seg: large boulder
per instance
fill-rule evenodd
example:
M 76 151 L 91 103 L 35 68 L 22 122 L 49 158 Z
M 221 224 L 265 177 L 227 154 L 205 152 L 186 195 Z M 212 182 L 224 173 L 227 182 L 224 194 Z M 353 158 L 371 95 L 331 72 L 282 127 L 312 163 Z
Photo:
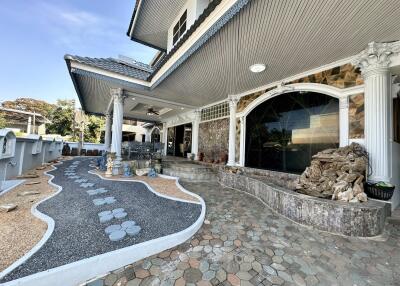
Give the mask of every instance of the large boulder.
M 350 202 L 364 202 L 368 199 L 364 192 L 363 183 L 368 162 L 368 155 L 363 146 L 353 142 L 351 145 L 335 149 L 328 149 L 320 152 L 312 157 L 311 165 L 302 174 L 296 187 L 297 192 L 317 197 L 326 198 Z

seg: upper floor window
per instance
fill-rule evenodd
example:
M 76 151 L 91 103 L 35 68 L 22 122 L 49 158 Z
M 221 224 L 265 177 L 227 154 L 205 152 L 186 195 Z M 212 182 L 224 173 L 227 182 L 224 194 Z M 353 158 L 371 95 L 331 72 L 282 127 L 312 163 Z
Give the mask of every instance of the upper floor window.
M 187 10 L 185 10 L 185 11 L 178 21 L 175 25 L 173 29 L 173 45 L 175 45 L 180 38 L 185 32 L 186 30 L 187 14 Z

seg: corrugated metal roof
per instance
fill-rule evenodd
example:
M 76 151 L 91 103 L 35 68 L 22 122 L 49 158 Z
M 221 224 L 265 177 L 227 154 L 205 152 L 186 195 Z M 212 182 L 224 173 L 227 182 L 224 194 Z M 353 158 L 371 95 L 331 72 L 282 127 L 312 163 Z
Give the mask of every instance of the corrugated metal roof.
M 83 57 L 70 55 L 66 55 L 65 58 L 67 60 L 71 60 L 94 67 L 100 68 L 108 71 L 113 72 L 127 76 L 142 80 L 147 80 L 153 71 L 153 70 L 150 66 L 140 62 L 130 63 L 125 62 L 121 60 L 112 58 L 97 58 Z

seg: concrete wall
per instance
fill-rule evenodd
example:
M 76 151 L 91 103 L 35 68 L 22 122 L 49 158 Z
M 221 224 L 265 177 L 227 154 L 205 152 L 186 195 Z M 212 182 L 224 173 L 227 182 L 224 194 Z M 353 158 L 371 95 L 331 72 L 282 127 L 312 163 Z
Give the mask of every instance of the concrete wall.
M 37 140 L 24 138 L 17 138 L 16 143 L 15 149 L 15 153 L 14 157 L 6 159 L 0 160 L 0 181 L 4 181 L 4 178 L 9 179 L 16 176 L 20 175 L 31 169 L 38 167 L 44 163 L 52 161 L 60 157 L 61 155 L 63 144 L 61 141 L 43 140 L 41 152 L 37 154 L 32 154 L 32 149 Z
M 105 150 L 104 145 L 105 144 L 95 143 L 84 143 L 83 148 L 83 149 L 88 150 L 97 150 L 101 151 Z M 78 142 L 66 142 L 64 143 L 68 143 L 70 148 L 78 148 Z

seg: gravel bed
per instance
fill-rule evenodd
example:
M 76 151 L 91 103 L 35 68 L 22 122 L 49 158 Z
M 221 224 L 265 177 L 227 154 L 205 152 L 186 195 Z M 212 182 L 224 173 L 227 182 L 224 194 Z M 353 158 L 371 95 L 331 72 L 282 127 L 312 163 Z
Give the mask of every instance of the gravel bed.
M 80 158 L 66 162 L 50 173 L 54 175 L 53 183 L 63 187 L 63 191 L 54 197 L 38 206 L 38 210 L 53 218 L 55 222 L 55 229 L 51 236 L 44 246 L 29 259 L 2 279 L 0 283 L 9 281 L 94 256 L 167 235 L 178 232 L 192 225 L 199 218 L 201 211 L 201 205 L 174 201 L 160 197 L 152 193 L 144 184 L 132 182 L 104 181 L 95 175 L 88 173 L 90 161 L 88 158 Z M 113 224 L 119 224 L 128 220 L 133 220 L 141 227 L 141 231 L 135 236 L 127 236 L 123 239 L 116 242 L 111 241 L 105 231 L 106 227 Z M 80 187 L 80 184 L 64 175 L 64 170 L 75 161 L 81 161 L 76 170 L 76 174 L 94 184 L 91 188 Z M 100 223 L 98 213 L 104 211 L 111 210 L 122 207 L 127 213 L 127 217 L 119 220 L 115 218 L 108 223 Z M 113 196 L 117 202 L 99 206 L 95 206 L 92 200 L 96 198 L 103 198 Z M 106 188 L 108 192 L 104 194 L 88 195 L 88 189 Z

